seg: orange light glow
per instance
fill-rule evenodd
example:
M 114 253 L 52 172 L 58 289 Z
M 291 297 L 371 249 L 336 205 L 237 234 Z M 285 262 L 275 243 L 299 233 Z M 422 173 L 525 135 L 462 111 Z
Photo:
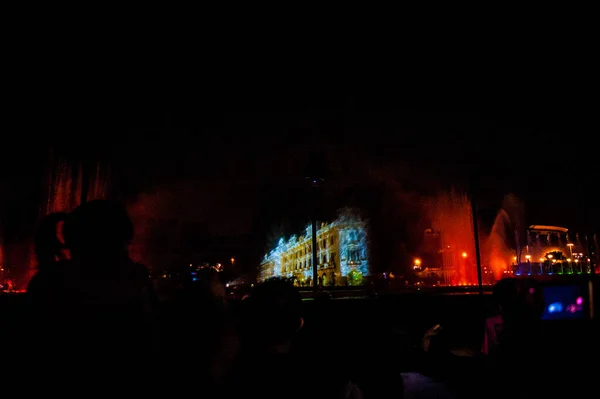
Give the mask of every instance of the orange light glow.
M 475 245 L 471 203 L 466 193 L 453 190 L 449 192 L 441 193 L 433 198 L 431 202 L 427 204 L 428 215 L 430 219 L 432 230 L 440 232 L 440 247 L 445 249 L 441 252 L 441 269 L 453 271 L 446 278 L 445 283 L 449 285 L 472 283 L 477 283 L 477 272 L 474 265 L 460 260 L 464 258 L 462 253 L 474 253 Z
M 467 257 L 467 253 L 465 252 L 463 252 L 462 255 L 463 258 L 466 258 Z

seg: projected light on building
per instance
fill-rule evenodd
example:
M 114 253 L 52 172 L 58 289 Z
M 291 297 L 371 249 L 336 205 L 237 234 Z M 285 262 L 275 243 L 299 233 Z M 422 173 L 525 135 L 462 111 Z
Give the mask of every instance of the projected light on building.
M 369 276 L 369 267 L 366 223 L 354 212 L 345 209 L 333 223 L 322 223 L 317 230 L 317 252 L 319 284 L 324 286 L 345 285 L 360 285 L 364 284 L 363 277 Z M 313 273 L 312 256 L 312 230 L 310 224 L 301 236 L 294 235 L 287 240 L 281 238 L 276 248 L 266 254 L 260 266 L 258 277 L 259 281 L 278 276 L 293 278 L 298 286 L 311 286 Z

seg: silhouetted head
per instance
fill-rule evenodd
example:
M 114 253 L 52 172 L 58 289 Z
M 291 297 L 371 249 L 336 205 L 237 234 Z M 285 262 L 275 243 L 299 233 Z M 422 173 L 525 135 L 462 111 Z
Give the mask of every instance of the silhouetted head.
M 185 280 L 183 285 L 184 289 L 182 293 L 186 301 L 196 307 L 200 304 L 211 307 L 215 310 L 221 309 L 226 304 L 225 300 L 226 294 L 224 285 L 220 280 L 218 273 L 211 269 L 196 271 L 194 277 Z
M 528 319 L 533 322 L 537 322 L 542 316 L 545 305 L 545 301 L 543 293 L 543 288 L 534 278 L 527 278 L 520 281 L 519 292 L 519 305 L 521 309 L 522 315 L 525 319 Z
M 35 237 L 34 241 L 35 253 L 39 268 L 42 268 L 53 263 L 54 262 L 63 258 L 63 253 L 61 252 L 65 249 L 65 245 L 60 236 L 59 229 L 66 219 L 68 214 L 61 212 L 56 212 L 45 216 L 42 220 Z
M 253 338 L 265 344 L 279 344 L 289 342 L 303 324 L 301 309 L 302 301 L 300 294 L 291 281 L 281 278 L 271 278 L 256 286 L 249 298 L 244 301 L 247 307 L 248 324 Z
M 503 313 L 508 312 L 513 312 L 518 304 L 519 290 L 519 281 L 515 278 L 504 278 L 496 283 L 496 284 L 493 288 L 493 295 L 500 309 Z
M 70 214 L 65 223 L 64 228 L 65 243 L 74 256 L 89 255 L 96 256 L 111 255 L 126 252 L 129 244 L 133 237 L 133 225 L 125 208 L 119 204 L 104 200 L 94 200 L 81 205 Z

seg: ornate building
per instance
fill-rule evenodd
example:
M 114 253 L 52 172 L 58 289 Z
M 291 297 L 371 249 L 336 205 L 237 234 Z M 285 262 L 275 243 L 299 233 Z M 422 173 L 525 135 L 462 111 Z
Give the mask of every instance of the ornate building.
M 319 283 L 324 286 L 341 285 L 361 285 L 364 277 L 369 276 L 369 264 L 367 246 L 366 224 L 355 213 L 345 210 L 334 222 L 327 224 L 323 222 L 317 232 L 317 251 Z M 259 268 L 258 280 L 262 281 L 270 277 L 281 276 L 295 278 L 297 285 L 308 286 L 312 285 L 312 230 L 310 225 L 305 228 L 304 234 L 298 237 L 294 235 L 287 241 L 281 238 L 276 248 L 266 254 Z

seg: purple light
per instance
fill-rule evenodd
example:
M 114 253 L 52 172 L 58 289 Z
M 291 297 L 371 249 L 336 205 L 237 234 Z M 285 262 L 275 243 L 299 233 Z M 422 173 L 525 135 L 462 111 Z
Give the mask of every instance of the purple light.
M 582 297 L 578 297 L 576 300 L 576 304 L 578 305 L 582 305 L 583 303 L 583 299 Z

